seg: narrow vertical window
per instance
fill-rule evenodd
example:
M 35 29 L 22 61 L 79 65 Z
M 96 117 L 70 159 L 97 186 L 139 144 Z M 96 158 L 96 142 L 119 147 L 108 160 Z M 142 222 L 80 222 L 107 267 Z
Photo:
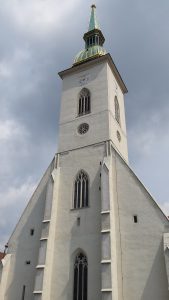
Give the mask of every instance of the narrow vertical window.
M 90 113 L 90 93 L 88 89 L 84 88 L 83 88 L 80 93 L 78 107 L 78 114 L 79 116 L 82 115 Z
M 87 44 L 88 48 L 90 43 L 89 42 L 89 37 L 87 40 Z
M 98 45 L 98 36 L 97 35 L 95 36 L 96 40 L 96 45 Z
M 88 176 L 82 169 L 78 174 L 75 181 L 74 188 L 74 199 L 73 208 L 78 209 L 76 208 L 81 208 L 89 206 L 88 205 L 88 193 L 89 183 Z
M 73 296 L 73 300 L 87 300 L 87 289 L 88 271 L 88 267 L 87 258 L 83 253 L 79 253 L 76 257 L 75 259 L 74 268 L 74 283 Z
M 24 284 L 22 291 L 22 298 L 20 299 L 24 300 L 25 298 L 25 294 L 26 286 Z
M 115 111 L 115 117 L 116 121 L 120 124 L 120 110 L 119 103 L 116 95 L 114 99 Z
M 80 226 L 80 217 L 78 217 L 77 220 L 77 226 Z
M 134 223 L 138 223 L 138 219 L 137 215 L 134 215 L 133 218 Z
M 30 235 L 33 236 L 34 234 L 34 229 L 32 229 L 34 228 L 30 229 Z

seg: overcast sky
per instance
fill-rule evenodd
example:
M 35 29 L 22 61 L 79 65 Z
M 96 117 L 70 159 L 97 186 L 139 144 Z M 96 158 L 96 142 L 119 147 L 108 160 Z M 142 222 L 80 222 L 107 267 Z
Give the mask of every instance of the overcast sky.
M 0 251 L 7 241 L 9 236 L 36 186 L 57 150 L 59 106 L 61 91 L 61 80 L 56 73 L 71 66 L 75 55 L 85 46 L 82 37 L 87 30 L 90 12 L 91 0 L 0 0 L 0 123 Z M 169 161 L 168 157 L 169 151 L 169 46 L 169 4 L 168 0 L 159 1 L 155 0 L 96 0 L 98 19 L 106 39 L 105 47 L 112 57 L 128 88 L 129 92 L 125 100 L 130 164 L 132 168 L 167 214 L 169 215 Z

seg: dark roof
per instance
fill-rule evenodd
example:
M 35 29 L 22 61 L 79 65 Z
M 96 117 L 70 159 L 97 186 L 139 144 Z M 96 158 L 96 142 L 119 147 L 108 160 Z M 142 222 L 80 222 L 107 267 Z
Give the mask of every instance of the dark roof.
M 0 261 L 4 258 L 5 254 L 5 253 L 0 252 Z

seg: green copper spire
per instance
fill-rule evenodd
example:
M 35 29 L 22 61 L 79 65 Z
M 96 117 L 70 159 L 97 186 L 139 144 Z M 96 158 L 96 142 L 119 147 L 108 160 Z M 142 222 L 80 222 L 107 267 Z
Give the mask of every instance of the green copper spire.
M 91 31 L 95 29 L 100 29 L 97 19 L 96 14 L 96 6 L 94 4 L 90 7 L 92 8 L 91 13 L 89 26 L 88 31 Z
M 96 7 L 97 6 L 93 5 L 90 7 L 92 8 L 89 26 L 88 32 L 85 33 L 83 38 L 85 42 L 85 49 L 79 52 L 76 56 L 74 60 L 74 65 L 82 63 L 88 60 L 89 60 L 102 56 L 106 54 L 106 50 L 103 47 L 103 46 L 105 39 L 99 27 L 96 16 L 96 12 L 95 11 Z

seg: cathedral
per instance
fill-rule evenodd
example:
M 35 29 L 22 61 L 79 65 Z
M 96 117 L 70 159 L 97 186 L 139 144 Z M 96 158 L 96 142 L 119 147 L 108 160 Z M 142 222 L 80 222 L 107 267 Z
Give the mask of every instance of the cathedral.
M 61 109 L 60 113 L 58 150 L 31 198 L 9 240 L 5 256 L 1 254 L 0 265 L 0 300 L 169 300 L 169 221 L 147 190 L 129 166 L 126 129 L 124 99 L 127 89 L 110 54 L 104 48 L 105 39 L 96 17 L 96 6 L 92 5 L 88 31 L 83 36 L 85 48 L 77 54 L 71 67 L 58 73 L 62 81 Z

